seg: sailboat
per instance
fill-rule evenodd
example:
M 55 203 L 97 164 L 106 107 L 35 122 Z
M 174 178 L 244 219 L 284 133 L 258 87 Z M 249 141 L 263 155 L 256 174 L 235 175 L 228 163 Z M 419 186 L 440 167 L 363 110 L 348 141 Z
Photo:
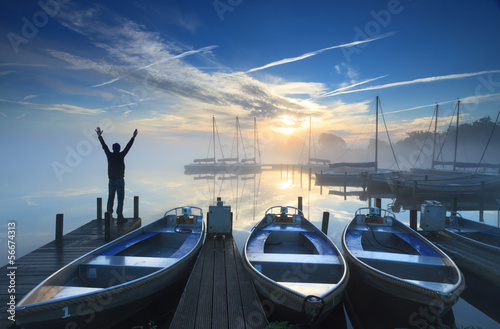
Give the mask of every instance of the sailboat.
M 460 111 L 460 100 L 458 100 L 456 108 L 457 112 L 456 121 L 456 127 L 454 157 L 453 161 L 435 161 L 437 130 L 437 125 L 439 106 L 436 105 L 433 149 L 431 169 L 425 169 L 413 168 L 407 173 L 389 183 L 395 189 L 400 193 L 427 192 L 449 192 L 455 194 L 459 193 L 466 194 L 485 192 L 489 191 L 493 192 L 497 191 L 500 186 L 500 175 L 492 173 L 480 173 L 476 171 L 468 170 L 457 170 L 457 168 L 489 168 L 498 169 L 499 165 L 478 162 L 474 163 L 468 162 L 458 162 L 457 157 Z M 452 166 L 453 170 L 447 169 L 436 169 L 435 165 Z M 438 158 L 441 153 L 439 151 Z
M 261 171 L 261 163 L 256 161 L 257 157 L 258 137 L 256 123 L 256 118 L 254 117 L 254 158 L 244 158 L 240 160 L 239 149 L 239 137 L 242 141 L 241 130 L 238 117 L 236 117 L 236 157 L 224 157 L 221 146 L 221 151 L 222 157 L 217 160 L 215 140 L 218 133 L 216 128 L 215 117 L 212 117 L 212 136 L 211 140 L 213 141 L 213 157 L 202 158 L 194 159 L 192 164 L 185 165 L 185 174 L 222 174 L 237 175 L 253 173 L 257 173 Z
M 327 159 L 323 159 L 314 157 L 311 157 L 311 151 L 313 147 L 312 138 L 312 118 L 310 117 L 309 133 L 308 142 L 308 159 L 307 163 L 299 163 L 300 166 L 308 168 L 312 168 L 316 170 L 326 169 L 329 168 L 328 165 L 331 161 Z
M 457 159 L 458 137 L 459 129 L 460 107 L 460 101 L 458 99 L 457 104 L 456 129 L 454 159 L 453 161 L 436 161 L 433 155 L 432 164 L 432 169 L 434 169 L 435 165 L 449 166 L 453 166 L 454 173 L 458 168 L 489 168 L 498 170 L 498 173 L 500 173 L 500 164 L 482 163 L 482 159 L 478 162 L 458 162 Z M 436 127 L 437 125 L 437 121 L 438 113 L 436 107 Z M 436 138 L 437 133 L 435 128 L 434 138 Z M 497 118 L 497 123 L 500 115 L 500 110 Z M 490 136 L 490 140 L 493 133 L 493 130 Z M 434 139 L 434 148 L 436 142 Z
M 329 169 L 333 169 L 332 171 L 316 173 L 316 185 L 334 185 L 343 184 L 346 186 L 365 186 L 368 180 L 384 183 L 386 180 L 398 175 L 399 171 L 389 170 L 378 170 L 378 123 L 379 107 L 380 101 L 378 96 L 376 96 L 376 121 L 375 144 L 375 158 L 373 162 L 340 162 L 329 164 Z

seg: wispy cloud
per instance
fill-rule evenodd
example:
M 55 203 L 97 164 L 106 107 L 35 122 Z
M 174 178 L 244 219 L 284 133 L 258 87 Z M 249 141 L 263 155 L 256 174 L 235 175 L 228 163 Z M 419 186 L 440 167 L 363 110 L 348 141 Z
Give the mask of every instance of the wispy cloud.
M 357 41 L 345 44 L 338 45 L 325 48 L 311 52 L 295 57 L 287 58 L 264 65 L 259 67 L 253 68 L 243 73 L 249 73 L 265 69 L 276 66 L 290 63 L 302 60 L 319 54 L 326 51 L 339 48 L 346 48 L 356 46 L 362 44 L 371 42 L 391 36 L 395 34 L 395 32 L 390 32 L 382 35 L 371 38 L 365 39 L 366 40 Z
M 24 97 L 24 100 L 26 100 L 38 97 L 38 95 L 28 95 Z
M 72 197 L 79 196 L 83 195 L 96 194 L 101 192 L 101 190 L 96 188 L 89 188 L 85 189 L 77 188 L 71 188 L 66 190 L 54 191 L 42 191 L 27 195 L 21 198 L 28 201 L 28 203 L 31 199 L 38 198 L 49 198 Z
M 1 102 L 6 102 L 21 105 L 31 109 L 38 110 L 53 111 L 57 111 L 71 114 L 92 115 L 96 115 L 104 113 L 104 111 L 100 109 L 90 109 L 68 104 L 38 104 L 29 102 L 21 101 L 13 101 L 4 99 L 0 99 Z
M 48 65 L 46 64 L 27 63 L 26 63 L 2 63 L 1 62 L 0 67 L 48 67 Z
M 92 11 L 84 10 L 75 10 L 59 15 L 63 25 L 83 35 L 92 43 L 106 52 L 104 59 L 95 60 L 83 55 L 78 56 L 64 52 L 52 50 L 49 54 L 76 67 L 81 67 L 95 71 L 135 85 L 148 86 L 145 91 L 148 97 L 163 101 L 166 95 L 179 97 L 174 101 L 193 104 L 204 111 L 227 107 L 237 108 L 251 114 L 261 116 L 281 115 L 285 112 L 290 113 L 299 113 L 310 109 L 309 105 L 292 98 L 281 95 L 273 90 L 271 86 L 256 80 L 244 74 L 236 75 L 227 75 L 229 69 L 215 62 L 210 51 L 217 46 L 212 45 L 193 50 L 172 39 L 165 40 L 157 33 L 145 31 L 142 26 L 113 14 L 104 22 L 100 20 L 99 8 Z M 195 54 L 200 56 L 197 66 L 190 65 L 184 58 Z M 203 61 L 218 69 L 210 73 L 201 70 Z M 110 80 L 93 86 L 103 86 L 117 81 Z M 168 111 L 174 111 L 171 106 Z
M 196 50 L 192 50 L 186 51 L 180 54 L 166 58 L 144 66 L 138 68 L 133 71 L 137 71 L 147 69 L 153 67 L 153 66 L 161 64 L 171 60 L 180 59 L 184 57 L 200 53 L 204 53 L 209 52 L 213 49 L 217 47 L 218 46 L 212 45 L 214 46 L 209 46 L 201 48 Z M 122 79 L 124 77 L 118 77 L 100 84 L 94 85 L 91 87 L 99 87 L 113 83 Z
M 3 76 L 17 72 L 15 71 L 0 71 L 0 76 Z
M 455 74 L 440 76 L 430 77 L 398 82 L 390 83 L 387 84 L 368 87 L 362 89 L 346 90 L 334 91 L 327 94 L 328 97 L 337 95 L 353 93 L 374 90 L 378 90 L 382 89 L 409 85 L 434 82 L 438 81 L 460 79 L 467 78 L 487 74 L 500 73 L 500 70 L 491 70 L 487 71 L 483 71 L 470 73 Z

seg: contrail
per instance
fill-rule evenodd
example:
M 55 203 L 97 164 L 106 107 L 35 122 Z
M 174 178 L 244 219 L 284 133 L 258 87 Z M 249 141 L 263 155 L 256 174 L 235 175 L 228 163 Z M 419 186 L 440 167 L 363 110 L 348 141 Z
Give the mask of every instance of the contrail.
M 436 81 L 457 79 L 466 78 L 486 74 L 496 73 L 500 73 L 500 70 L 492 70 L 488 71 L 483 71 L 470 73 L 454 74 L 442 76 L 438 76 L 425 78 L 421 78 L 407 81 L 398 82 L 381 85 L 373 86 L 361 89 L 349 90 L 340 91 L 336 92 L 332 92 L 328 93 L 328 96 L 334 96 L 344 94 L 366 91 L 383 89 L 388 88 L 401 86 L 422 83 L 434 82 Z
M 187 51 L 178 55 L 161 60 L 137 69 L 134 71 L 142 70 L 161 63 L 175 59 L 183 58 L 184 57 L 202 52 L 207 52 L 213 49 L 219 47 L 215 45 L 211 45 L 213 46 L 209 46 L 195 50 L 193 50 Z
M 340 88 L 330 92 L 317 96 L 310 98 L 313 99 L 327 97 L 328 97 L 341 91 L 345 90 L 364 84 L 383 78 L 387 77 L 389 75 L 384 75 L 378 77 L 366 80 Z
M 464 104 L 488 102 L 490 97 L 492 100 L 490 101 L 498 101 L 500 98 L 500 93 L 495 93 L 497 94 L 490 94 L 475 96 L 470 96 L 463 98 L 460 99 L 461 103 Z M 423 105 L 411 108 L 399 110 L 397 110 L 389 112 L 384 112 L 384 115 L 386 115 L 403 112 L 411 111 L 423 108 L 434 106 L 437 104 L 440 105 L 451 103 L 456 103 L 458 99 L 453 99 L 455 100 L 450 100 L 427 105 Z
M 113 83 L 121 79 L 121 77 L 117 77 L 119 78 L 116 78 L 106 82 L 99 84 L 91 86 L 93 87 L 99 87 L 109 84 Z
M 298 61 L 314 56 L 318 54 L 332 49 L 352 47 L 357 45 L 366 43 L 391 36 L 396 32 L 391 32 L 389 33 L 383 34 L 379 36 L 367 39 L 361 41 L 357 41 L 345 44 L 338 45 L 321 49 L 316 51 L 311 52 L 295 57 L 291 58 L 287 58 L 267 64 L 266 65 L 251 69 L 243 73 L 249 73 L 261 70 L 280 65 Z

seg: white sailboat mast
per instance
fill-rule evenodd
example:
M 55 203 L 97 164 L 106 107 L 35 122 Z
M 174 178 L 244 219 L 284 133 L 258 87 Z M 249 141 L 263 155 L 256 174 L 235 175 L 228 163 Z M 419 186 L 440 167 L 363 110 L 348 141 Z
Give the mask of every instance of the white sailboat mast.
M 458 100 L 457 103 L 457 111 L 456 128 L 455 147 L 454 158 L 454 162 L 453 169 L 455 172 L 456 168 L 457 152 L 458 144 L 459 123 L 460 109 L 460 100 Z
M 379 100 L 379 96 L 376 96 L 376 127 L 375 146 L 375 173 L 378 169 L 378 110 Z

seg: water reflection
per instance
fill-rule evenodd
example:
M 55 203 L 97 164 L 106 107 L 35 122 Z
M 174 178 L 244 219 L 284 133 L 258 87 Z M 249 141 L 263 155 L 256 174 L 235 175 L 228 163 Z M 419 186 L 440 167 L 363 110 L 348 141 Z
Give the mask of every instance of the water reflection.
M 361 188 L 351 188 L 344 191 L 343 187 L 324 187 L 315 185 L 314 177 L 310 178 L 307 170 L 300 171 L 298 167 L 237 176 L 225 174 L 184 175 L 181 168 L 174 171 L 167 170 L 143 172 L 140 177 L 131 175 L 128 179 L 124 213 L 132 215 L 133 195 L 140 195 L 140 215 L 144 225 L 161 217 L 165 211 L 176 206 L 187 205 L 201 206 L 205 212 L 219 195 L 231 207 L 234 215 L 233 234 L 239 250 L 241 251 L 251 229 L 261 218 L 269 207 L 279 205 L 290 205 L 297 206 L 299 196 L 303 198 L 303 213 L 316 227 L 321 227 L 323 212 L 330 212 L 328 235 L 339 247 L 343 230 L 357 209 L 374 203 L 374 198 L 382 198 L 382 208 L 399 207 L 400 213 L 396 215 L 400 221 L 409 224 L 409 215 L 403 201 L 400 203 L 398 197 L 384 191 L 368 191 Z M 53 236 L 53 223 L 56 213 L 65 213 L 65 217 L 72 226 L 82 225 L 95 217 L 95 198 L 103 196 L 107 192 L 98 193 L 94 192 L 86 194 L 62 199 L 53 200 L 54 205 L 39 209 L 34 219 L 45 218 L 43 229 L 36 225 L 37 232 L 46 232 L 48 236 Z M 476 285 L 467 287 L 463 297 L 470 303 L 457 303 L 452 309 L 459 308 L 459 312 L 455 312 L 455 323 L 459 326 L 473 325 L 488 328 L 500 327 L 498 316 L 493 320 L 484 313 L 490 314 L 493 318 L 497 313 L 493 303 L 489 304 L 493 311 L 481 307 L 477 302 L 486 300 L 480 293 L 476 299 L 468 297 L 469 293 L 476 297 Z M 364 320 L 365 326 L 375 319 L 372 314 L 365 314 L 366 307 L 356 307 L 351 309 L 347 321 L 347 328 L 357 327 Z M 35 232 L 30 232 L 28 223 L 19 233 L 17 243 L 21 245 L 31 239 Z M 498 219 L 497 211 L 484 211 L 484 219 L 486 223 L 496 223 Z M 388 312 L 378 312 L 386 326 L 395 317 Z M 478 220 L 478 212 L 463 213 L 463 215 Z M 82 189 L 91 189 L 90 183 L 82 182 Z M 465 318 L 465 314 L 475 313 L 474 319 Z M 463 206 L 471 203 L 464 200 Z M 65 225 L 65 233 L 70 228 Z M 38 247 L 45 242 L 39 241 Z M 405 324 L 398 323 L 399 328 Z M 383 305 L 383 299 L 378 303 Z M 496 300 L 500 295 L 495 295 Z

